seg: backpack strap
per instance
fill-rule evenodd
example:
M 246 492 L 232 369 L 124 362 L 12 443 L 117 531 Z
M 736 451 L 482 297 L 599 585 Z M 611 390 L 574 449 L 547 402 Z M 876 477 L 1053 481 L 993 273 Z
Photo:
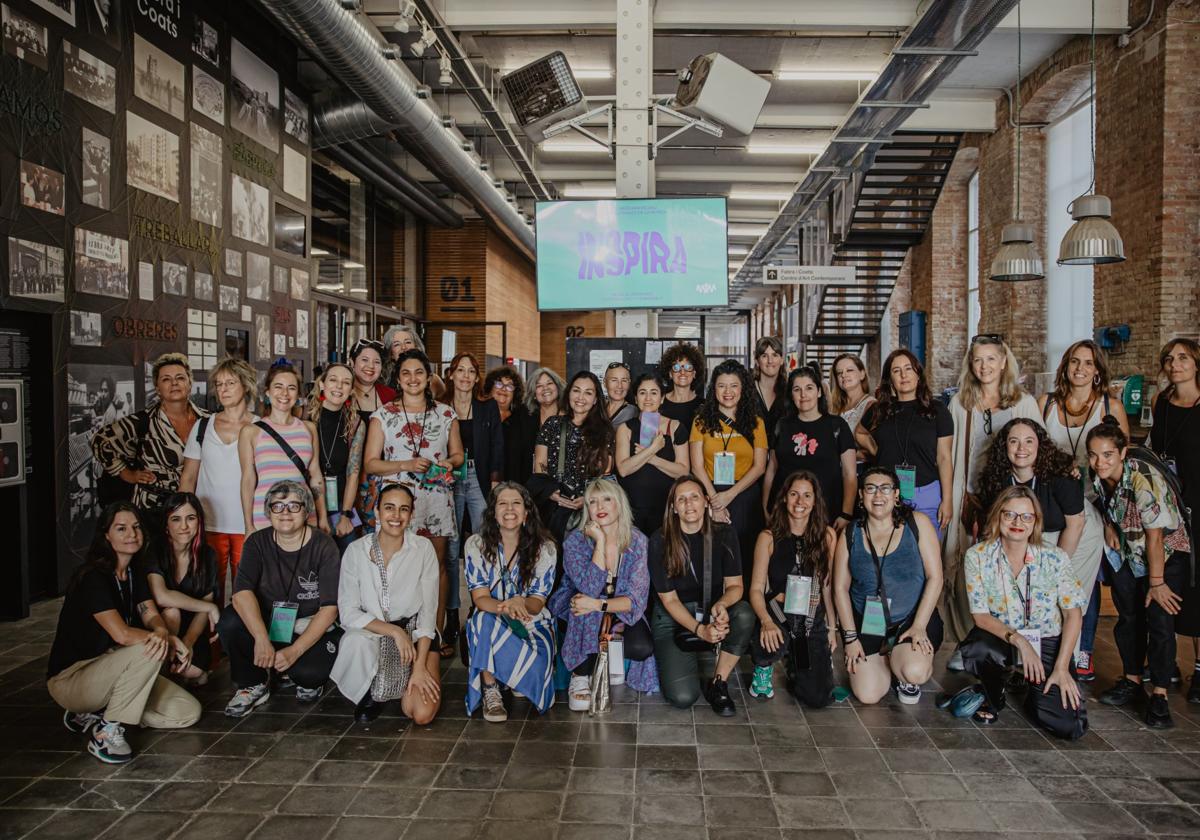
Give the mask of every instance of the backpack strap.
M 1054 396 L 1052 392 L 1047 392 L 1045 405 L 1043 406 L 1042 413 L 1043 425 L 1044 427 L 1049 417 L 1054 408 Z M 1107 395 L 1105 398 L 1107 406 Z
M 197 446 L 202 447 L 208 426 L 211 419 L 211 415 L 206 415 L 200 419 L 197 434 Z
M 310 481 L 311 477 L 307 466 L 288 442 L 270 424 L 263 420 L 257 420 L 254 425 L 266 432 L 275 442 L 296 468 L 306 483 Z

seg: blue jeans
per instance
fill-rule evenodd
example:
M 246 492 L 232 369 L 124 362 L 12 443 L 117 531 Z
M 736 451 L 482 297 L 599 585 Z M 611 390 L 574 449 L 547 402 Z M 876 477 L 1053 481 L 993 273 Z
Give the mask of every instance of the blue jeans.
M 447 600 L 447 609 L 458 609 L 460 605 L 460 566 L 459 561 L 461 552 L 466 541 L 465 536 L 479 531 L 487 502 L 479 483 L 473 463 L 468 462 L 465 480 L 456 481 L 453 487 L 454 511 L 457 525 L 455 535 L 449 543 L 446 561 L 447 573 L 450 585 Z M 464 534 L 464 512 L 469 513 L 471 531 Z

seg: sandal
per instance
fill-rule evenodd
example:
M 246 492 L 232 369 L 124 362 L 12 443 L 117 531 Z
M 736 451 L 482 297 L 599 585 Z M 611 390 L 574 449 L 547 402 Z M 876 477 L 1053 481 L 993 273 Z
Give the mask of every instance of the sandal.
M 998 721 L 999 713 L 991 709 L 986 702 L 976 710 L 972 716 L 973 720 L 980 725 L 987 726 L 993 725 Z
M 570 711 L 587 711 L 590 705 L 591 697 L 589 677 L 585 676 L 573 675 L 570 680 L 568 691 L 568 703 Z

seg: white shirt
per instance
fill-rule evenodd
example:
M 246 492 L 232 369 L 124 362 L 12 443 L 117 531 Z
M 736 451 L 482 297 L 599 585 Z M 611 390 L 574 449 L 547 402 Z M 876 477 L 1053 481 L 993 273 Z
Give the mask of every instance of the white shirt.
M 239 457 L 237 436 L 229 443 L 222 441 L 216 430 L 215 414 L 209 418 L 202 447 L 197 441 L 202 420 L 194 423 L 185 443 L 184 458 L 200 461 L 195 493 L 204 507 L 206 529 L 210 532 L 226 534 L 245 534 L 245 524 L 242 507 L 240 485 L 242 476 Z M 259 420 L 257 416 L 249 414 L 250 423 Z
M 439 566 L 432 544 L 427 538 L 410 531 L 405 534 L 403 547 L 387 560 L 388 604 L 383 605 L 380 572 L 369 555 L 374 535 L 364 536 L 349 545 L 342 559 L 338 593 L 339 623 L 347 630 L 363 629 L 373 620 L 389 622 L 416 615 L 416 627 L 411 636 L 414 642 L 421 638 L 436 639 L 436 613 L 438 600 Z

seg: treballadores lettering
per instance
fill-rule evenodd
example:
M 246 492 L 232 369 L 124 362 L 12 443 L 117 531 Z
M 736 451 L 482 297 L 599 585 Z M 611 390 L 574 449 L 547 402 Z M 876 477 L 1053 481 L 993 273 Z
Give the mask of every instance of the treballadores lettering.
M 636 270 L 643 274 L 687 274 L 687 256 L 682 237 L 674 235 L 672 248 L 668 246 L 660 232 L 613 231 L 606 234 L 579 233 L 578 243 L 580 265 L 578 278 L 582 280 L 629 274 Z
M 137 0 L 136 6 L 139 14 L 151 21 L 163 31 L 174 37 L 179 37 L 179 24 L 182 13 L 182 0 Z
M 158 220 L 135 214 L 132 223 L 132 236 L 172 244 L 182 248 L 215 257 L 219 254 L 219 243 L 215 233 L 206 233 L 204 229 L 198 225 L 181 228 L 162 220 Z

